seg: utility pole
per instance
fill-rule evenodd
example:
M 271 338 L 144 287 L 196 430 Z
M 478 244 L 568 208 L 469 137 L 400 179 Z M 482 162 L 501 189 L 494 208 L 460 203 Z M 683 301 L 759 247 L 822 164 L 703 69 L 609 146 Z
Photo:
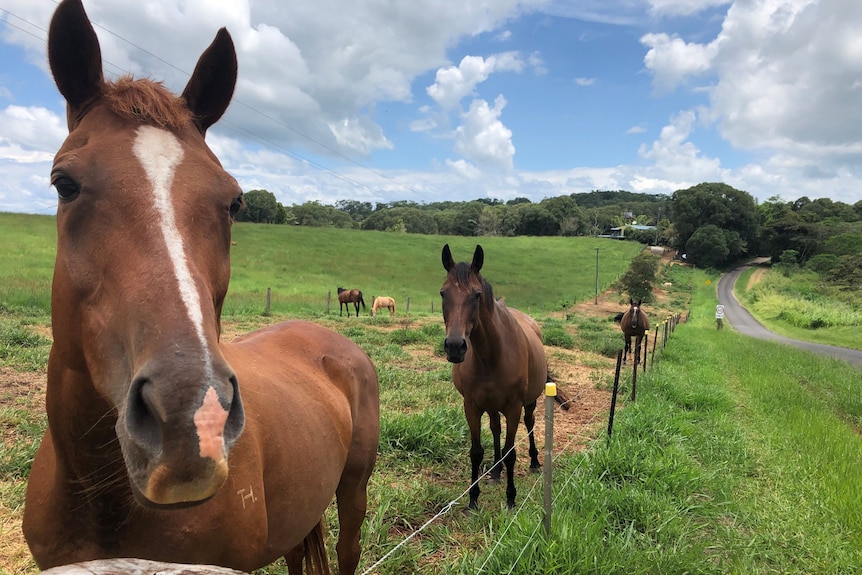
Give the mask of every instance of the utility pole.
M 599 278 L 598 280 L 599 266 L 599 248 L 595 248 L 596 252 L 596 263 L 595 286 L 595 301 L 594 305 L 597 305 Z

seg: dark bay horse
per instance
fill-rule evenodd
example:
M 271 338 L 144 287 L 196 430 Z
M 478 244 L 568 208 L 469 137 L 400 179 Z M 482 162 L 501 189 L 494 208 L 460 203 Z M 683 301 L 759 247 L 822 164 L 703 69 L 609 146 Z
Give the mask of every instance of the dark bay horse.
M 360 302 L 363 309 L 367 309 L 362 292 L 357 289 L 346 289 L 342 287 L 338 287 L 337 290 L 340 307 L 339 311 L 339 315 L 342 316 L 342 307 L 347 310 L 349 317 L 349 304 L 353 303 L 355 307 L 356 317 L 360 316 L 359 315 Z
M 649 321 L 647 316 L 643 311 L 641 307 L 642 299 L 635 303 L 630 297 L 630 306 L 628 310 L 624 312 L 620 321 L 620 327 L 625 339 L 625 345 L 623 359 L 623 363 L 626 363 L 627 356 L 631 350 L 631 342 L 633 335 L 635 338 L 635 349 L 633 355 L 637 364 L 640 360 L 640 354 L 642 346 L 642 342 L 644 334 L 649 331 L 650 327 Z M 644 358 L 646 355 L 646 350 L 644 350 Z
M 507 481 L 507 506 L 512 509 L 515 500 L 514 467 L 516 456 L 513 446 L 522 411 L 529 436 L 530 469 L 540 469 L 533 432 L 536 402 L 550 378 L 539 326 L 530 316 L 495 299 L 492 287 L 480 274 L 485 254 L 480 244 L 476 246 L 471 264 L 454 262 L 448 243 L 442 250 L 442 263 L 448 274 L 441 288 L 443 316 L 446 328 L 444 346 L 448 361 L 452 363 L 453 384 L 463 397 L 463 406 L 471 437 L 470 456 L 472 467 L 469 508 L 475 509 L 480 491 L 477 481 L 484 453 L 480 437 L 481 415 L 488 413 L 494 445 L 494 462 L 500 462 L 501 413 L 506 418 L 506 433 L 504 446 Z M 496 463 L 491 472 L 492 479 L 500 479 L 501 465 Z
M 79 0 L 61 1 L 49 27 L 48 57 L 54 79 L 67 104 L 69 135 L 55 157 L 51 178 L 59 197 L 57 220 L 58 241 L 52 293 L 53 344 L 48 365 L 46 407 L 49 426 L 34 460 L 27 488 L 22 530 L 39 568 L 114 557 L 219 565 L 249 572 L 285 556 L 290 574 L 330 572 L 323 537 L 323 515 L 335 495 L 339 519 L 338 560 L 340 574 L 353 574 L 360 560 L 360 529 L 366 514 L 366 487 L 376 461 L 379 430 L 378 377 L 369 357 L 350 340 L 314 324 L 294 320 L 273 325 L 228 343 L 220 342 L 220 314 L 229 283 L 232 215 L 242 206 L 242 191 L 205 143 L 206 130 L 222 116 L 231 100 L 237 76 L 237 60 L 231 36 L 222 28 L 201 56 L 180 98 L 156 82 L 126 78 L 111 82 L 104 80 L 98 39 Z

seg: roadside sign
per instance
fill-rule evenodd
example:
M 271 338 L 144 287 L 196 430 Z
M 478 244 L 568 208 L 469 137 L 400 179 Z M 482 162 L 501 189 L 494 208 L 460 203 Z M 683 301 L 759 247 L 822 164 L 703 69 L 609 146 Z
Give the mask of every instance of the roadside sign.
M 716 306 L 716 310 L 715 315 L 716 319 L 722 319 L 724 316 L 724 306 L 720 304 Z

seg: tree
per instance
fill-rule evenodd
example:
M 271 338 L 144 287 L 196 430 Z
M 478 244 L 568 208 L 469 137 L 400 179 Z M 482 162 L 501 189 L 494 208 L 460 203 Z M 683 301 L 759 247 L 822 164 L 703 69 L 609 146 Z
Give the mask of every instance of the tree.
M 685 251 L 688 261 L 692 262 L 699 266 L 717 268 L 724 264 L 729 253 L 724 233 L 717 225 L 709 224 L 697 229 L 690 237 L 685 246 Z
M 257 223 L 283 223 L 283 211 L 280 215 L 279 208 L 280 204 L 272 193 L 265 190 L 261 190 L 255 189 L 243 194 L 245 208 L 238 213 L 236 217 L 237 221 L 253 222 Z M 279 221 L 281 215 L 281 222 Z
M 691 188 L 674 192 L 671 201 L 671 220 L 677 235 L 674 247 L 690 252 L 686 246 L 695 232 L 705 226 L 712 225 L 726 231 L 736 232 L 739 236 L 731 238 L 734 244 L 732 253 L 726 243 L 729 238 L 722 237 L 723 247 L 719 250 L 728 249 L 728 253 L 723 257 L 737 259 L 749 252 L 749 246 L 756 246 L 759 218 L 759 214 L 753 197 L 749 194 L 722 183 L 701 183 Z
M 627 293 L 632 300 L 646 302 L 654 301 L 653 289 L 660 260 L 661 258 L 648 252 L 642 252 L 633 258 L 627 271 L 615 284 L 616 289 L 622 293 Z

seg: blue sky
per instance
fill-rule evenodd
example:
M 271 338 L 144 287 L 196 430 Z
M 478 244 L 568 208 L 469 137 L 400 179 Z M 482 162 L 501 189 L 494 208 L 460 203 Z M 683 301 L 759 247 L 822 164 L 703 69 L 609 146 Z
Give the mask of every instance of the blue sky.
M 245 190 L 267 188 L 285 205 L 315 200 L 331 205 L 342 198 L 373 202 L 532 198 L 611 189 L 667 194 L 706 181 L 722 181 L 764 200 L 776 195 L 789 202 L 803 196 L 856 203 L 862 195 L 862 3 L 839 0 L 488 0 L 482 3 L 441 0 L 393 3 L 369 0 L 282 3 L 275 0 L 83 0 L 100 38 L 107 79 L 124 73 L 161 80 L 176 93 L 182 90 L 195 63 L 220 26 L 227 26 L 238 48 L 239 82 L 227 116 L 208 133 L 209 144 Z M 63 103 L 48 73 L 45 51 L 46 30 L 56 3 L 52 0 L 2 0 L 0 14 L 0 211 L 54 213 L 57 199 L 48 182 L 52 157 L 66 135 Z

